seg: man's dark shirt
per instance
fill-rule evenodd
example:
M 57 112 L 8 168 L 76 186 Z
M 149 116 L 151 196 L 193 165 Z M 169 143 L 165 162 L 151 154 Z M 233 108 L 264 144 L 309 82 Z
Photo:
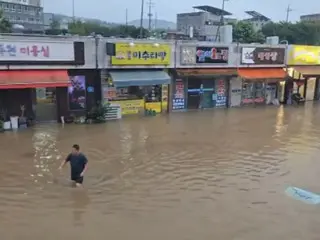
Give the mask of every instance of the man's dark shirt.
M 66 162 L 70 162 L 71 170 L 71 177 L 72 179 L 79 178 L 81 173 L 82 173 L 85 167 L 88 162 L 88 161 L 85 155 L 81 153 L 77 154 L 73 154 L 71 153 L 67 156 L 66 161 Z

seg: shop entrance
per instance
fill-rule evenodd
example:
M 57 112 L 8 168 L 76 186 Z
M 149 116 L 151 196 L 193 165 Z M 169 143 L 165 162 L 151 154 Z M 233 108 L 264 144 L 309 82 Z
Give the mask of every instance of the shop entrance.
M 200 105 L 201 97 L 200 93 L 201 83 L 202 83 L 201 80 L 197 79 L 192 79 L 191 77 L 188 81 L 188 93 L 187 108 L 190 109 L 198 109 Z
M 40 122 L 57 121 L 57 114 L 56 93 L 56 88 L 36 88 L 35 92 L 36 98 L 35 112 L 36 120 Z

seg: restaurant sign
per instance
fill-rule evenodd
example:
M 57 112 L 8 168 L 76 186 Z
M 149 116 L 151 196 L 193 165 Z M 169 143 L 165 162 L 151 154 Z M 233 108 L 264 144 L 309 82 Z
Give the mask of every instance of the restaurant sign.
M 288 61 L 288 65 L 320 65 L 320 47 L 318 46 L 307 46 L 297 45 L 293 45 L 289 47 Z
M 229 48 L 227 47 L 197 47 L 196 50 L 196 63 L 199 64 L 228 64 L 229 50 Z
M 17 62 L 21 61 L 26 62 L 39 62 L 60 61 L 65 62 L 70 61 L 70 62 L 75 60 L 74 47 L 74 42 L 45 42 L 23 41 L 18 41 L 0 40 L 0 62 Z
M 241 53 L 241 64 L 252 65 L 281 65 L 285 63 L 285 49 L 283 48 L 275 48 L 255 47 L 243 47 Z
M 120 43 L 116 43 L 115 46 L 115 56 L 111 56 L 111 65 L 121 65 L 123 66 L 128 65 L 132 66 L 137 65 L 170 65 L 171 61 L 171 46 L 166 44 L 140 44 Z

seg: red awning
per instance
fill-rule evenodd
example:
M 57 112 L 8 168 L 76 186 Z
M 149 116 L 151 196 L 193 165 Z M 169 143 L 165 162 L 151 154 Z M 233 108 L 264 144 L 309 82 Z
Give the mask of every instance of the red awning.
M 66 70 L 10 70 L 8 71 L 0 71 L 0 89 L 13 89 L 34 88 L 57 87 L 68 87 L 70 84 L 70 80 L 68 74 Z

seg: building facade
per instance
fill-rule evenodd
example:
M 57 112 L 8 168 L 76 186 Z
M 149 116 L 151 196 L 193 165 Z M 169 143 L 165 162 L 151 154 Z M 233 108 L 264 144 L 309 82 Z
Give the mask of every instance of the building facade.
M 1 0 L 0 5 L 4 15 L 13 25 L 13 31 L 16 32 L 41 33 L 44 31 L 43 18 L 43 8 L 40 0 Z
M 303 21 L 320 21 L 320 13 L 316 13 L 318 14 L 312 14 L 304 15 L 300 16 L 300 20 Z

